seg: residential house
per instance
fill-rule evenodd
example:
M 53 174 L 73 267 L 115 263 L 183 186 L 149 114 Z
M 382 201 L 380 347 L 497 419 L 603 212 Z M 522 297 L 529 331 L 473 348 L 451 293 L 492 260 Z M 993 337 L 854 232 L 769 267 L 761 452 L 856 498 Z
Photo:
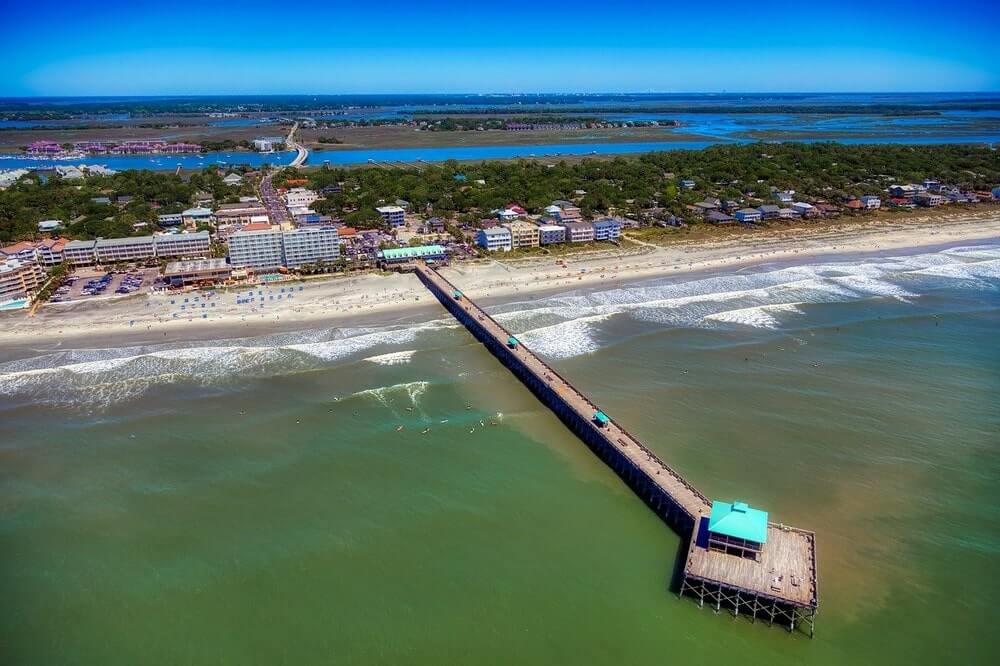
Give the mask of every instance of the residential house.
M 539 227 L 533 224 L 522 221 L 514 221 L 504 225 L 510 230 L 512 247 L 515 248 L 538 247 L 540 242 L 540 236 Z
M 781 204 L 791 204 L 794 200 L 794 191 L 788 190 L 790 191 L 779 191 L 774 193 L 774 198 Z
M 735 218 L 719 211 L 709 211 L 705 216 L 706 221 L 712 224 L 730 224 L 735 222 Z
M 237 186 L 241 185 L 243 181 L 242 177 L 238 174 L 234 173 L 230 173 L 223 178 L 223 182 L 228 186 Z
M 944 204 L 946 200 L 945 197 L 939 194 L 928 192 L 922 192 L 917 194 L 913 197 L 913 201 L 919 206 L 926 207 L 935 207 Z
M 758 209 L 752 208 L 744 208 L 735 212 L 734 216 L 737 221 L 744 224 L 748 224 L 760 222 L 762 218 L 762 213 Z
M 541 246 L 552 244 L 562 243 L 566 242 L 566 228 L 562 226 L 553 224 L 546 224 L 538 227 L 539 233 L 539 242 Z
M 512 237 L 511 230 L 504 226 L 497 226 L 492 228 L 480 229 L 477 235 L 477 244 L 481 247 L 489 251 L 510 251 L 512 248 Z
M 564 224 L 566 231 L 566 241 L 571 243 L 590 242 L 594 240 L 594 229 L 593 225 L 587 222 L 578 221 L 576 222 L 569 222 Z
M 770 204 L 766 204 L 758 207 L 757 209 L 760 213 L 763 220 L 776 219 L 779 217 L 779 212 L 780 208 L 778 205 Z
M 875 210 L 881 208 L 881 200 L 878 196 L 870 195 L 866 195 L 861 197 L 860 196 L 860 200 L 866 210 Z
M 621 226 L 618 220 L 611 218 L 602 218 L 594 221 L 592 224 L 595 241 L 615 241 L 621 237 Z
M 680 181 L 680 185 L 682 189 L 695 189 L 696 185 L 695 181 L 690 179 L 685 179 Z

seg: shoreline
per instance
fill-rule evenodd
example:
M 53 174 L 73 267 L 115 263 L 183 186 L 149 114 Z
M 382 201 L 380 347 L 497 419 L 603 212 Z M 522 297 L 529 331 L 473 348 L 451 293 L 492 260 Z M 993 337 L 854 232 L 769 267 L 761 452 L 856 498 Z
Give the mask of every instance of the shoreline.
M 253 286 L 255 305 L 235 305 L 236 294 L 249 294 L 251 286 L 175 294 L 144 295 L 89 303 L 46 304 L 32 318 L 22 312 L 0 314 L 0 343 L 8 348 L 92 340 L 102 345 L 174 342 L 215 336 L 224 330 L 228 338 L 276 333 L 319 324 L 342 327 L 407 322 L 422 310 L 439 306 L 435 298 L 410 274 L 366 274 Z M 553 258 L 493 259 L 459 263 L 442 269 L 442 274 L 474 299 L 490 305 L 527 296 L 538 296 L 606 285 L 619 286 L 648 279 L 750 268 L 816 258 L 879 253 L 900 254 L 910 251 L 1000 239 L 1000 211 L 947 216 L 930 221 L 897 221 L 788 232 L 749 237 L 679 242 L 664 246 L 645 244 L 637 248 L 559 257 L 566 265 L 558 266 Z

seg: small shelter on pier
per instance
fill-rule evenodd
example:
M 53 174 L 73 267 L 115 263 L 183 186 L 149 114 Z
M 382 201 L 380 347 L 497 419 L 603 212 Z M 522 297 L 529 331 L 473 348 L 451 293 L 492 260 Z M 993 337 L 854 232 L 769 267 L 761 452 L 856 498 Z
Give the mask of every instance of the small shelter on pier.
M 763 546 L 767 542 L 768 522 L 768 512 L 753 508 L 744 502 L 737 501 L 732 503 L 714 501 L 708 523 L 708 547 L 713 550 L 729 553 L 756 560 L 758 559 Z
M 597 411 L 594 415 L 593 419 L 599 427 L 604 427 L 608 425 L 610 421 L 609 417 L 602 411 Z

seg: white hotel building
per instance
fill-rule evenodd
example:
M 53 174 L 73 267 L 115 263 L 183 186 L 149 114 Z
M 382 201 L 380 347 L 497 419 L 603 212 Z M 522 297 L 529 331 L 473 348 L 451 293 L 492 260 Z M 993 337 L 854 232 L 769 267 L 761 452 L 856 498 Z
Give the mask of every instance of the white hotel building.
M 62 249 L 62 258 L 75 266 L 85 266 L 97 263 L 112 263 L 132 261 L 156 257 L 204 257 L 210 253 L 210 234 L 206 231 L 192 233 L 105 239 L 94 241 L 75 240 L 68 243 Z
M 230 263 L 234 267 L 245 267 L 265 269 L 275 269 L 283 265 L 282 233 L 279 228 L 268 225 L 249 225 L 229 236 L 228 242 Z
M 340 255 L 340 246 L 337 228 L 330 226 L 308 228 L 306 227 L 283 232 L 282 239 L 284 265 L 289 268 L 299 268 L 304 265 L 316 263 L 321 261 L 329 263 L 337 260 Z

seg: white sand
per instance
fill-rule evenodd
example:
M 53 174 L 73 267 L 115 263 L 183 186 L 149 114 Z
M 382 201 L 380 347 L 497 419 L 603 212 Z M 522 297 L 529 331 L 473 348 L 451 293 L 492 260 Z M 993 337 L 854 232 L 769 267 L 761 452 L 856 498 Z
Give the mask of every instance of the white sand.
M 1000 239 L 1000 211 L 944 214 L 933 218 L 861 224 L 856 222 L 812 231 L 799 229 L 742 235 L 728 240 L 676 243 L 665 247 L 647 246 L 566 256 L 564 268 L 553 257 L 506 261 L 502 259 L 457 263 L 441 272 L 472 298 L 513 296 L 666 275 L 713 269 L 738 268 L 759 263 L 832 254 L 903 250 L 958 242 Z M 161 331 L 173 338 L 187 330 L 202 332 L 209 328 L 250 329 L 327 321 L 340 325 L 347 319 L 396 311 L 436 302 L 414 276 L 368 274 L 355 277 L 334 277 L 218 291 L 212 297 L 203 292 L 124 297 L 71 304 L 47 304 L 31 317 L 24 313 L 7 313 L 0 317 L 0 344 L 146 332 L 159 336 Z M 236 304 L 236 298 L 247 298 L 252 290 L 254 303 Z

